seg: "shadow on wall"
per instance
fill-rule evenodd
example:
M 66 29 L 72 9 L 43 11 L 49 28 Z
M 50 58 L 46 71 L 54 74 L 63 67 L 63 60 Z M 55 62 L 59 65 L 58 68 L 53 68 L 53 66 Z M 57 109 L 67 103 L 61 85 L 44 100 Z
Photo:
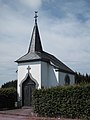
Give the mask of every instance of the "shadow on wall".
M 57 86 L 58 84 L 58 79 L 56 75 L 57 73 L 53 67 L 54 66 L 50 66 L 49 69 L 49 87 L 53 86 Z

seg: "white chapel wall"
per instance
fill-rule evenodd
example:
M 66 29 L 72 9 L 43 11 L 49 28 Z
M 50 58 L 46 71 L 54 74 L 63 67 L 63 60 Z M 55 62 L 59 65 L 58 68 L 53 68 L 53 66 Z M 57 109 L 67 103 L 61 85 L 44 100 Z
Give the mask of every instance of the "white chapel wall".
M 67 73 L 61 72 L 59 72 L 59 85 L 63 86 L 64 84 L 65 86 L 65 76 L 68 74 L 68 75 L 70 79 L 70 85 L 76 84 L 75 83 L 75 76 L 72 74 Z
M 48 63 L 44 62 L 42 62 L 42 68 L 41 66 L 42 72 L 41 71 L 42 78 L 41 76 L 42 80 L 42 86 L 44 87 L 48 87 L 57 86 L 58 84 L 58 72 L 56 72 L 53 66 Z
M 41 81 L 41 86 L 47 88 L 48 86 L 48 73 L 49 71 L 48 67 L 48 63 L 44 62 L 41 62 L 41 77 L 42 83 Z
M 28 72 L 27 68 L 28 68 L 29 65 L 31 69 L 30 68 L 30 73 L 32 76 L 38 83 L 39 84 L 38 89 L 41 88 L 41 62 L 29 62 L 27 63 L 22 63 L 24 64 L 20 63 L 18 65 L 18 93 L 21 98 L 22 96 L 22 94 L 20 90 L 20 86 L 19 86 L 22 81 L 25 77 Z
M 58 72 L 56 72 L 54 67 L 50 65 L 49 66 L 49 87 L 54 86 L 58 86 Z

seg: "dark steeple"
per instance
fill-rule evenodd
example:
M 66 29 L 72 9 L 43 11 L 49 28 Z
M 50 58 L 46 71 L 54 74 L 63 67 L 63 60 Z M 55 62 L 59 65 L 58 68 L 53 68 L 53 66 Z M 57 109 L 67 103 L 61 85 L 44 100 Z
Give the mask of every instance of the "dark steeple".
M 35 12 L 35 18 L 34 16 L 35 20 L 35 24 L 33 30 L 31 39 L 30 44 L 28 51 L 28 53 L 35 52 L 42 52 L 43 51 L 40 38 L 38 27 L 37 23 L 37 19 L 38 15 L 37 17 L 37 12 Z

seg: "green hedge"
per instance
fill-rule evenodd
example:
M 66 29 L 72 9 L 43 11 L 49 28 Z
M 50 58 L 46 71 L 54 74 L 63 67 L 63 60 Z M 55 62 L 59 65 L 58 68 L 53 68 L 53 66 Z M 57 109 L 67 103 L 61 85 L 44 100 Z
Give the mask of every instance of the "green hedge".
M 15 104 L 15 103 L 17 100 L 17 93 L 15 88 L 0 88 L 0 108 L 2 111 L 2 108 L 11 108 L 9 109 L 14 108 Z
M 74 118 L 90 117 L 90 85 L 87 85 L 83 86 L 72 86 L 58 87 L 46 89 L 35 90 L 33 93 L 33 107 L 34 111 L 40 115 L 40 116 L 57 117 Z

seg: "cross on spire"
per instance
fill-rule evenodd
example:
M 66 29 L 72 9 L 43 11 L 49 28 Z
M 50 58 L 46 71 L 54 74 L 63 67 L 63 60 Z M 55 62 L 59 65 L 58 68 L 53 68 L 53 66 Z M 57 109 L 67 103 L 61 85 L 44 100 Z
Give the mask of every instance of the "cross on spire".
M 35 17 L 34 15 L 35 20 L 35 24 L 37 24 L 37 18 L 38 16 L 37 15 L 38 11 L 35 11 Z
M 29 65 L 27 68 L 29 74 L 30 69 L 31 69 Z

